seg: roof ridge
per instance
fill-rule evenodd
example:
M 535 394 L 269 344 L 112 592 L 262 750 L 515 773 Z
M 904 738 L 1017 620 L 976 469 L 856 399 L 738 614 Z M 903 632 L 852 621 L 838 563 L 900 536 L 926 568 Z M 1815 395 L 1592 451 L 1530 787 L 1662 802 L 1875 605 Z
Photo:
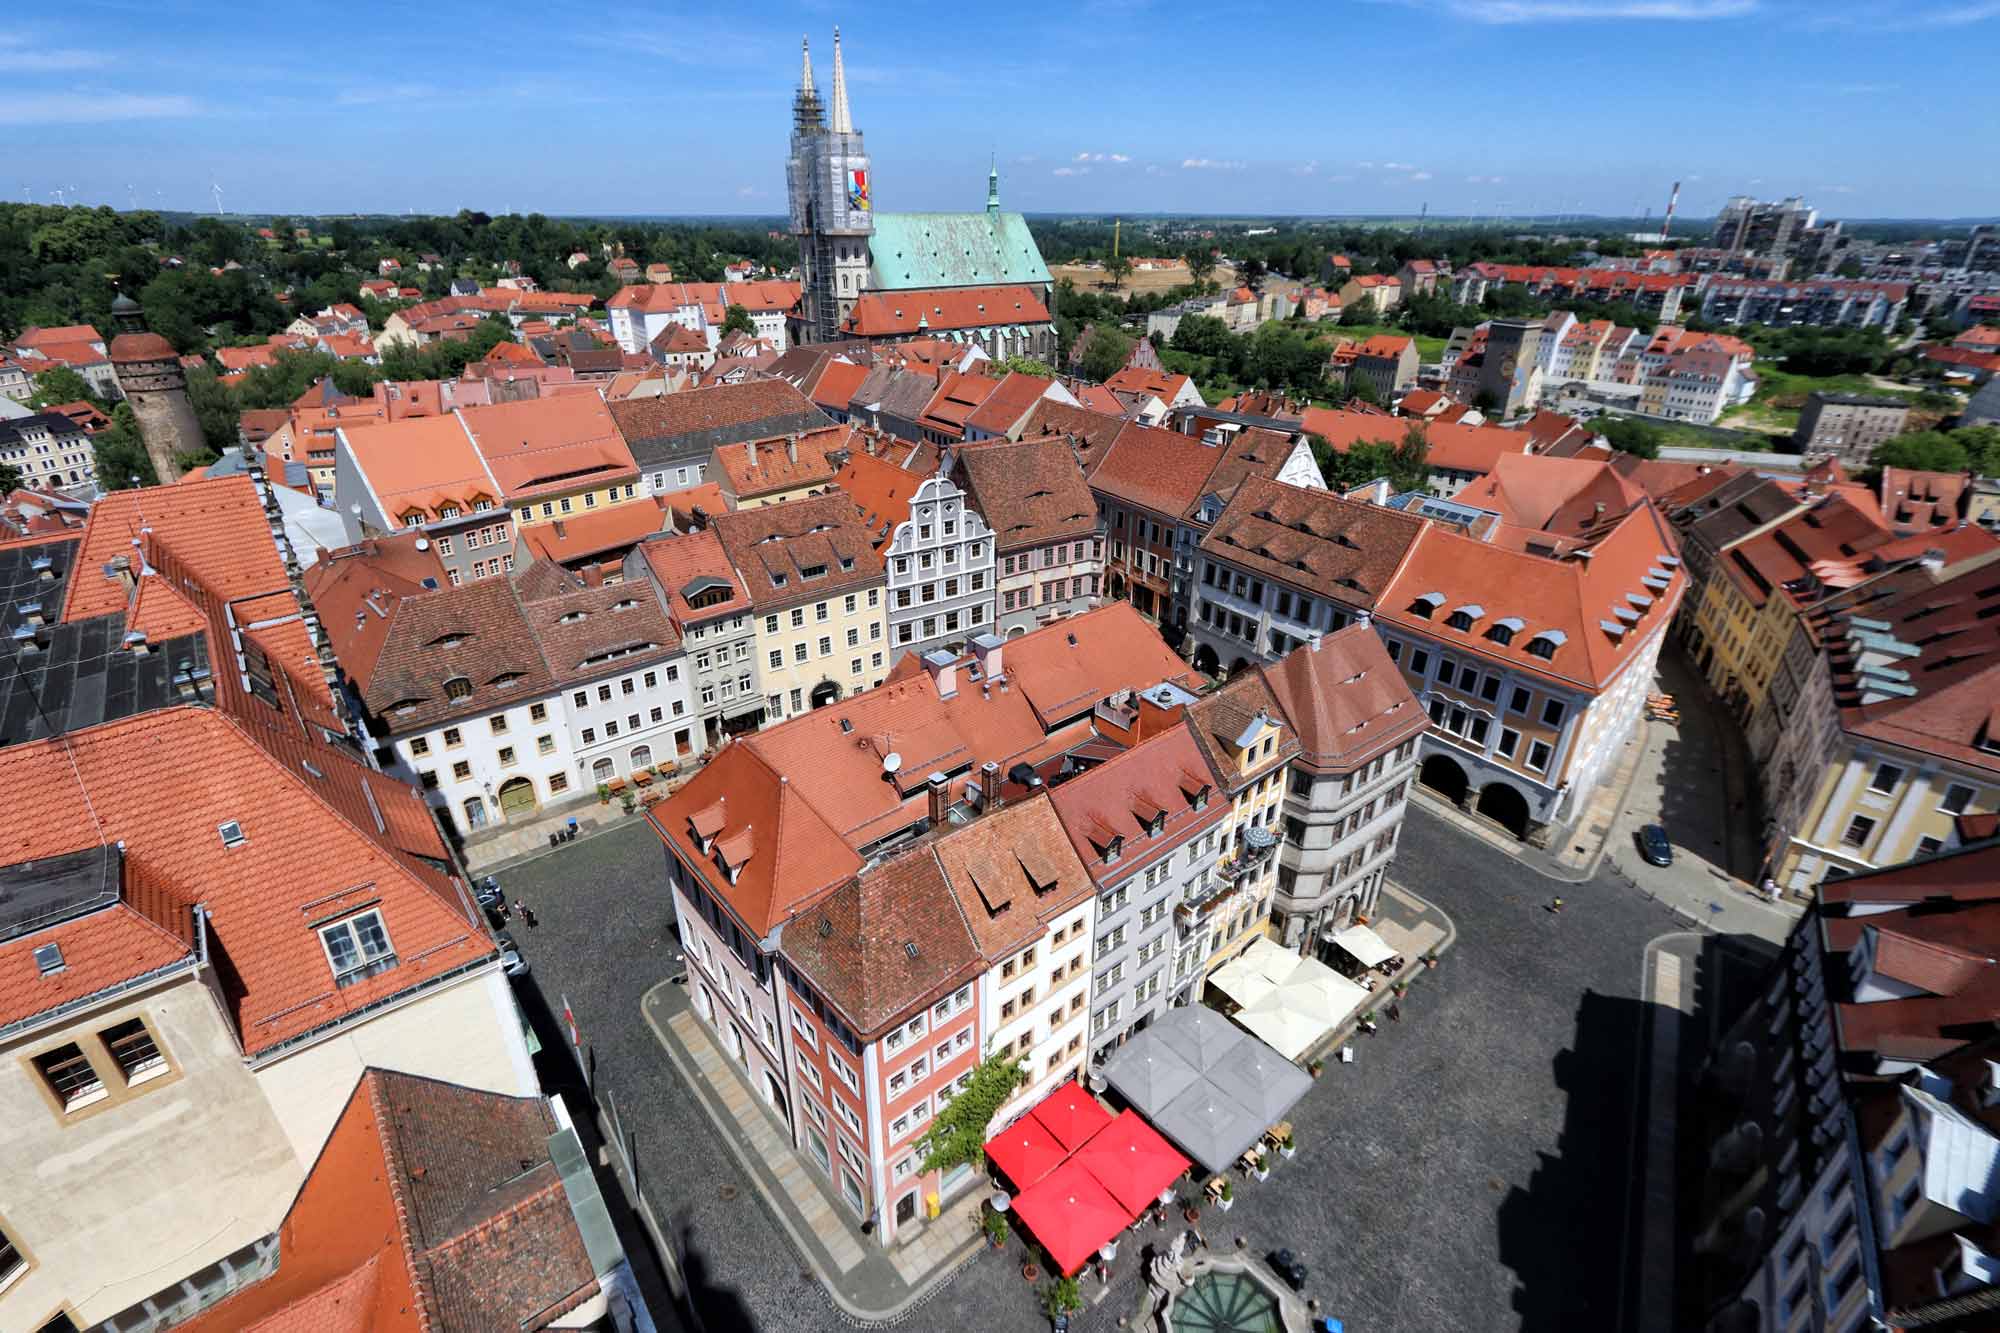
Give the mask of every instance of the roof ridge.
M 369 1067 L 362 1072 L 360 1083 L 366 1087 L 375 1128 L 374 1139 L 382 1154 L 385 1182 L 388 1188 L 395 1217 L 399 1252 L 412 1289 L 418 1298 L 414 1303 L 420 1329 L 429 1330 L 434 1324 L 432 1313 L 436 1304 L 436 1294 L 427 1266 L 418 1264 L 413 1220 L 416 1209 L 408 1188 L 401 1143 L 379 1068 Z

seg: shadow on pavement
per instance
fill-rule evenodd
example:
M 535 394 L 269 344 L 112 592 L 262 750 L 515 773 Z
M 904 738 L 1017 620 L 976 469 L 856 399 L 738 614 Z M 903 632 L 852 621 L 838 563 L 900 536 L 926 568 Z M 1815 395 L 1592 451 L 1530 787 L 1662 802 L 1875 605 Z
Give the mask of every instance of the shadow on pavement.
M 716 1284 L 711 1275 L 709 1263 L 698 1243 L 695 1227 L 680 1222 L 677 1226 L 689 1301 L 705 1330 L 714 1333 L 754 1329 L 757 1325 L 748 1307 L 734 1288 Z
M 1635 1077 L 1648 1048 L 1641 1022 L 1653 1009 L 1649 1003 L 1586 991 L 1579 1004 L 1573 1041 L 1554 1059 L 1554 1079 L 1567 1101 L 1557 1154 L 1543 1154 L 1525 1189 L 1517 1187 L 1503 1200 L 1498 1213 L 1500 1261 L 1515 1274 L 1514 1306 L 1523 1329 L 1586 1329 L 1609 1333 L 1627 1326 L 1623 1268 L 1633 1258 L 1624 1240 L 1644 1170 L 1633 1154 L 1642 1129 Z

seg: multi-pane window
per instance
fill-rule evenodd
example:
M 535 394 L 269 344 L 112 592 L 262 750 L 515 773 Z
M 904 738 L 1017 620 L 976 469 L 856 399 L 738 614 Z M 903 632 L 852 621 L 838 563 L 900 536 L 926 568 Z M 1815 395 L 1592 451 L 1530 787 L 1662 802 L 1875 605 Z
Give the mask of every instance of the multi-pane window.
M 393 967 L 396 959 L 379 912 L 370 910 L 320 928 L 321 938 L 338 987 L 350 985 Z
M 66 1112 L 78 1110 L 103 1099 L 107 1093 L 101 1078 L 80 1046 L 72 1041 L 35 1057 L 34 1063 L 43 1080 Z
M 142 1020 L 135 1017 L 105 1030 L 99 1035 L 129 1085 L 167 1071 L 167 1063 L 151 1033 Z

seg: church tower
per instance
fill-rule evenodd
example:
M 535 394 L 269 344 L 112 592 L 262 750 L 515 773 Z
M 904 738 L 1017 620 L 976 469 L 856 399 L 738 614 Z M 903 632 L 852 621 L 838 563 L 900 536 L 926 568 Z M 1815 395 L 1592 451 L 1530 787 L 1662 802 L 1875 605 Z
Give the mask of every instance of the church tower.
M 160 484 L 178 482 L 182 472 L 176 460 L 182 454 L 203 454 L 206 450 L 205 437 L 188 395 L 185 372 L 172 345 L 160 335 L 147 331 L 140 305 L 123 293 L 115 299 L 111 310 L 119 330 L 107 349 L 119 387 L 133 410 L 147 454 Z
M 802 53 L 801 83 L 794 100 L 794 122 L 787 170 L 791 231 L 799 240 L 803 292 L 800 342 L 822 342 L 837 339 L 839 326 L 867 286 L 870 267 L 869 240 L 873 232 L 872 179 L 862 135 L 854 129 L 848 100 L 839 29 L 834 34 L 830 124 L 814 86 L 809 48 Z

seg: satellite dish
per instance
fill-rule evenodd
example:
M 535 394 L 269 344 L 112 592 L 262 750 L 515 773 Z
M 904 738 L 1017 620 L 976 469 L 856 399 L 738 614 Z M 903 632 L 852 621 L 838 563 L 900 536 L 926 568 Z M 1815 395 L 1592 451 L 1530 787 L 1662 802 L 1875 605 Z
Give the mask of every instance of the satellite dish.
M 891 752 L 882 759 L 882 768 L 885 773 L 893 774 L 899 771 L 903 762 L 900 753 Z
M 420 552 L 428 551 L 431 547 L 427 538 L 418 537 L 414 544 L 415 549 Z

